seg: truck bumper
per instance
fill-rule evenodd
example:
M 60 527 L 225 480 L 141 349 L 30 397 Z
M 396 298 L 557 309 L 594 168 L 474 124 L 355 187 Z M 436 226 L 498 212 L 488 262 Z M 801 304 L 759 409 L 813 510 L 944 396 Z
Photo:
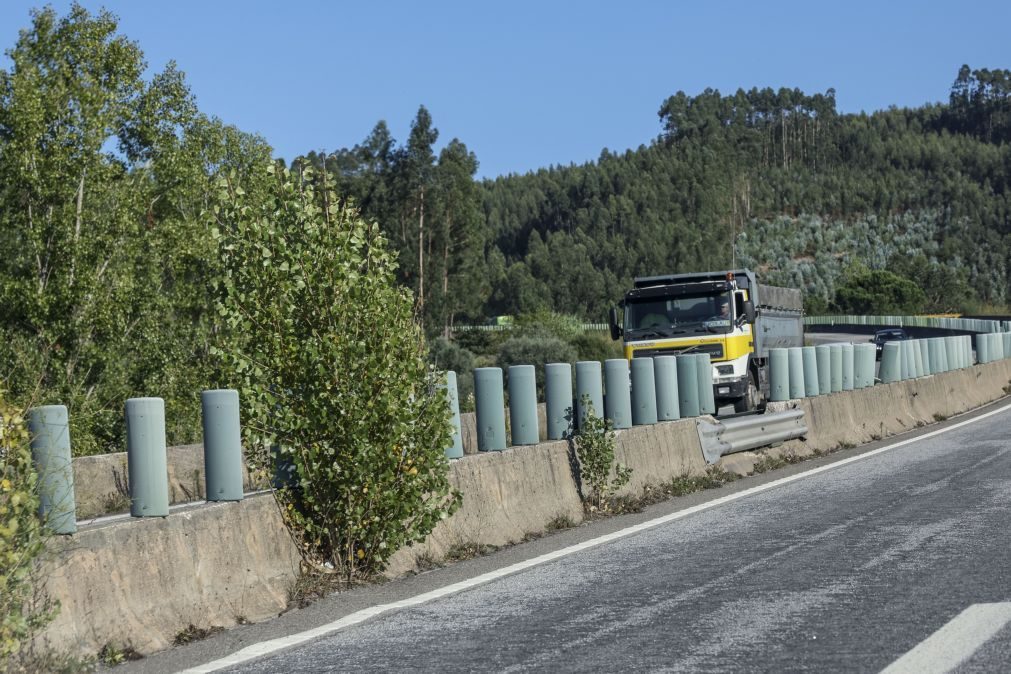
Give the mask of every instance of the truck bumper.
M 749 381 L 748 376 L 741 378 L 714 383 L 713 387 L 714 397 L 717 400 L 737 400 L 745 396 L 747 392 Z

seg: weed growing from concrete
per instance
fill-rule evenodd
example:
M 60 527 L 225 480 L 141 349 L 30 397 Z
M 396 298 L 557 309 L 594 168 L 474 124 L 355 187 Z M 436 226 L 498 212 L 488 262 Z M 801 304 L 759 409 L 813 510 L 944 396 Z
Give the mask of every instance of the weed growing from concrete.
M 631 477 L 632 469 L 615 462 L 614 449 L 614 434 L 610 420 L 597 416 L 588 396 L 583 396 L 583 402 L 586 412 L 579 433 L 574 436 L 575 451 L 578 458 L 581 478 L 590 488 L 589 493 L 583 495 L 584 507 L 590 512 L 607 511 L 612 500 L 610 496 L 627 483 Z
M 575 527 L 576 523 L 567 515 L 558 515 L 548 522 L 545 526 L 545 531 L 548 532 L 564 530 Z
M 949 418 L 947 415 L 939 413 L 934 413 L 933 418 L 935 422 L 942 422 L 948 419 Z
M 221 626 L 212 626 L 208 628 L 201 628 L 191 624 L 175 635 L 173 642 L 176 645 L 183 645 L 194 641 L 198 641 L 223 631 L 225 629 Z
M 128 661 L 134 661 L 144 658 L 132 646 L 126 645 L 121 646 L 110 642 L 104 645 L 97 655 L 98 662 L 109 667 L 118 665 Z
M 498 550 L 498 546 L 489 545 L 477 543 L 462 543 L 453 545 L 447 552 L 445 557 L 445 561 L 450 562 L 462 561 L 490 554 Z

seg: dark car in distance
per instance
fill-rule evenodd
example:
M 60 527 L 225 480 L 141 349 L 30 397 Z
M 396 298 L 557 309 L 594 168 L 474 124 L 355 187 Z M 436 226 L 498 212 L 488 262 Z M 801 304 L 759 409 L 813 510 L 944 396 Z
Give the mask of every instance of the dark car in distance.
M 880 360 L 884 343 L 890 341 L 898 341 L 911 339 L 902 328 L 889 328 L 885 329 L 877 330 L 874 335 L 873 342 L 876 348 L 876 358 Z

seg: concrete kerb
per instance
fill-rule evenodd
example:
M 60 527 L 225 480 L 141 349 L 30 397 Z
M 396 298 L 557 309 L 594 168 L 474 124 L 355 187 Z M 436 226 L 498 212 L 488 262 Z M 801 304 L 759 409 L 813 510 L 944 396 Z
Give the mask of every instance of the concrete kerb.
M 54 539 L 46 589 L 63 604 L 63 610 L 44 635 L 50 648 L 89 655 L 111 641 L 148 653 L 167 647 L 175 635 L 190 624 L 202 627 L 233 625 L 239 616 L 251 621 L 270 617 L 285 607 L 288 588 L 297 574 L 298 559 L 270 495 L 194 509 L 165 519 L 131 520 L 83 528 L 76 535 Z M 457 544 L 502 545 L 520 541 L 529 534 L 542 532 L 558 516 L 579 523 L 584 515 L 566 441 L 560 441 L 461 458 L 452 463 L 451 483 L 464 494 L 463 508 L 440 525 L 424 544 L 399 551 L 390 563 L 389 576 L 410 572 L 421 556 L 439 560 Z M 914 380 L 783 403 L 804 408 L 811 431 L 805 441 L 791 441 L 764 454 L 805 454 L 878 439 L 986 404 L 1003 396 L 1011 378 L 1011 359 Z M 694 418 L 629 429 L 616 434 L 616 460 L 632 468 L 632 479 L 619 495 L 640 496 L 647 485 L 656 485 L 686 474 L 700 474 L 705 470 Z M 746 452 L 726 457 L 719 465 L 737 472 L 749 472 L 762 453 Z

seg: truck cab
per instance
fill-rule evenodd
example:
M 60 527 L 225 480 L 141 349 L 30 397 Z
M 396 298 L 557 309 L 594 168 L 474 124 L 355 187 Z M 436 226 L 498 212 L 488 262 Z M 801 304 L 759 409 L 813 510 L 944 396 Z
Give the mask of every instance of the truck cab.
M 713 368 L 714 396 L 718 405 L 732 403 L 736 412 L 758 409 L 768 392 L 767 349 L 802 345 L 802 312 L 799 291 L 760 285 L 750 269 L 637 278 L 619 306 L 623 309 L 620 322 L 617 308 L 611 311 L 611 335 L 613 339 L 623 338 L 625 358 L 702 353 L 708 354 Z

